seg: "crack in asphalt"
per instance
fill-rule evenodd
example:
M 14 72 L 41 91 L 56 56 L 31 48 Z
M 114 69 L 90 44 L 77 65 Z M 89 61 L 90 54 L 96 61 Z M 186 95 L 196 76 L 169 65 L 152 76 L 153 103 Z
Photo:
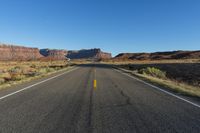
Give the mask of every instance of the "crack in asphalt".
M 127 95 L 121 90 L 120 93 L 125 99 L 125 103 L 123 104 L 115 105 L 118 106 L 123 106 L 132 105 L 131 101 L 129 100 L 131 100 L 129 96 Z
M 120 87 L 111 79 L 111 81 L 115 88 L 118 88 L 120 92 L 121 96 L 125 98 L 125 103 L 121 104 L 117 104 L 114 106 L 122 107 L 123 106 L 132 105 L 131 100 L 131 98 L 125 93 L 124 92 L 122 88 Z

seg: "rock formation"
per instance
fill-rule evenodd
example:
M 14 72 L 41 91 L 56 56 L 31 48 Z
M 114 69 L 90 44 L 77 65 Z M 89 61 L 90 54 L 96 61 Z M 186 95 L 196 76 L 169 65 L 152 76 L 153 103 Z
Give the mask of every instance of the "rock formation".
M 162 52 L 146 53 L 122 53 L 117 55 L 114 59 L 122 59 L 124 60 L 128 59 L 135 60 L 153 60 L 170 59 L 199 59 L 200 57 L 200 51 L 170 51 L 168 52 Z
M 37 60 L 41 58 L 42 57 L 44 57 L 39 53 L 39 49 L 37 48 L 32 48 L 20 46 L 8 45 L 4 44 L 0 44 L 0 60 L 6 60 L 4 61 L 15 60 L 20 60 L 24 61 L 31 60 Z
M 5 61 L 15 61 L 19 60 L 23 61 L 32 60 L 62 60 L 67 59 L 67 57 L 71 59 L 99 59 L 97 60 L 104 59 L 108 59 L 112 58 L 110 53 L 103 52 L 99 49 L 95 48 L 96 49 L 84 49 L 77 51 L 71 51 L 67 52 L 66 50 L 50 49 L 47 48 L 45 49 L 32 48 L 20 46 L 8 45 L 4 44 L 0 44 L 0 60 Z
M 74 59 L 103 59 L 112 58 L 111 53 L 106 53 L 101 51 L 101 49 L 100 49 L 94 48 L 96 49 L 84 49 L 76 51 L 74 50 L 68 51 L 67 58 Z
M 65 50 L 51 49 L 41 49 L 40 52 L 40 54 L 47 58 L 52 59 L 58 60 L 62 60 L 66 59 L 67 53 L 67 51 Z

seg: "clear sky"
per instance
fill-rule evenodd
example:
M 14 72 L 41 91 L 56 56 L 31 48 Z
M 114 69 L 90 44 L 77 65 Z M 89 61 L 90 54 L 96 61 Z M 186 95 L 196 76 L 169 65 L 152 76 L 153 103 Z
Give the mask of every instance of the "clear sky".
M 0 42 L 43 48 L 73 49 L 92 48 L 100 48 L 107 52 L 111 52 L 115 55 L 121 52 L 148 52 L 174 50 L 200 50 L 200 0 L 0 0 Z

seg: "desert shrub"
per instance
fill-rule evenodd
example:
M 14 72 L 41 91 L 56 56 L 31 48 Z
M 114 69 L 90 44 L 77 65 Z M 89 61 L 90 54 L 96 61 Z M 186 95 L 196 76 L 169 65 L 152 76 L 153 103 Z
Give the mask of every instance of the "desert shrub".
M 166 79 L 166 72 L 160 70 L 160 69 L 153 67 L 148 67 L 146 68 L 145 68 L 138 70 L 138 73 L 151 76 L 159 78 Z
M 26 67 L 25 69 L 24 67 L 22 74 L 25 75 L 29 77 L 35 76 L 37 72 L 36 73 L 37 70 L 33 68 Z
M 36 68 L 37 67 L 36 64 L 31 64 L 30 67 L 32 68 Z
M 53 68 L 45 67 L 43 69 L 42 67 L 39 71 L 39 73 L 43 74 L 54 71 L 54 69 Z
M 46 70 L 47 72 L 51 72 L 55 70 L 56 69 L 52 68 L 47 67 Z
M 11 77 L 12 81 L 18 81 L 23 79 L 27 76 L 20 74 L 11 74 Z
M 46 68 L 40 68 L 38 72 L 42 74 L 45 73 L 47 73 Z
M 59 70 L 63 67 L 56 67 L 53 69 L 58 70 Z
M 0 78 L 0 84 L 1 84 L 5 83 L 5 79 L 4 78 Z
M 21 73 L 22 71 L 21 67 L 17 66 L 15 67 L 11 68 L 7 71 L 9 72 L 12 73 Z
M 0 74 L 0 78 L 4 79 L 6 81 L 10 81 L 12 78 L 10 73 L 8 72 Z

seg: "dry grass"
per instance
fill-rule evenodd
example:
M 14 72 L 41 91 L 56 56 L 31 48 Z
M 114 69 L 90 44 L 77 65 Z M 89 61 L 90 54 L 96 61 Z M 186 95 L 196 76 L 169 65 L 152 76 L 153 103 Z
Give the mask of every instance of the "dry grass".
M 200 97 L 200 88 L 198 87 L 193 86 L 183 83 L 177 82 L 167 79 L 163 79 L 150 76 L 146 75 L 143 75 L 141 74 L 136 73 L 134 74 L 145 79 L 146 80 L 147 80 L 158 85 L 163 86 L 166 88 L 172 89 L 171 90 L 182 94 L 191 96 Z
M 156 60 L 146 61 L 148 60 L 142 61 L 111 61 L 113 60 L 104 62 L 103 63 L 111 64 L 119 68 L 122 68 L 131 71 L 131 73 L 138 77 L 143 79 L 170 89 L 177 92 L 193 96 L 197 96 L 200 97 L 200 60 L 198 59 L 187 59 L 183 60 Z M 165 78 L 159 78 L 155 76 L 151 76 L 156 74 L 145 74 L 145 70 L 147 70 L 147 68 L 152 68 L 159 69 L 161 72 L 165 73 Z
M 8 87 L 12 85 L 24 82 L 29 81 L 33 79 L 38 78 L 51 74 L 60 70 L 67 69 L 74 64 L 70 64 L 65 61 L 30 61 L 22 62 L 8 61 L 6 62 L 0 62 L 0 89 Z
M 114 64 L 118 65 L 119 63 L 119 65 L 124 64 L 158 64 L 173 63 L 200 63 L 200 59 L 181 59 L 177 60 L 179 59 L 162 60 L 127 60 L 129 59 L 125 60 L 121 60 L 117 59 L 119 60 L 113 59 L 106 59 L 108 60 L 103 60 L 100 62 L 107 64 Z
M 200 97 L 200 87 L 188 85 L 189 84 L 182 83 L 172 80 L 171 80 L 167 78 L 164 79 L 152 76 L 145 74 L 140 74 L 136 71 L 127 70 L 127 69 L 120 68 L 120 69 L 129 73 L 135 76 L 151 83 L 165 88 L 181 94 L 191 96 Z
M 109 62 L 105 62 L 108 64 L 116 65 L 116 66 L 131 70 L 137 70 L 144 69 L 148 67 L 154 67 L 159 69 L 162 71 L 166 72 L 166 77 L 170 79 L 178 82 L 182 82 L 190 85 L 200 87 L 200 64 L 199 60 L 190 60 L 186 59 L 188 60 L 164 60 L 144 61 L 130 62 L 132 63 L 122 62 L 124 63 L 118 62 L 111 63 Z

